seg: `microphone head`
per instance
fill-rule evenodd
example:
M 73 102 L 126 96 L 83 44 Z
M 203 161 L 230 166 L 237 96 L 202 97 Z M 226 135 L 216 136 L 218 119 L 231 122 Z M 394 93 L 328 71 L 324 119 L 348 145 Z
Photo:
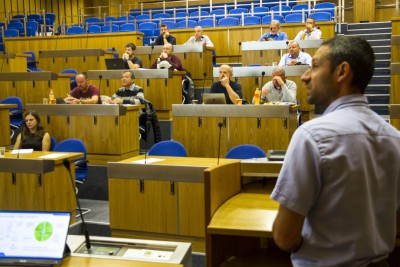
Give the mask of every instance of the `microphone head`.
M 263 76 L 265 76 L 265 71 L 264 71 L 260 74 Z
M 289 43 L 289 41 L 286 41 L 287 46 Z
M 222 122 L 219 122 L 218 125 L 220 128 L 224 125 L 223 124 Z
M 68 171 L 70 171 L 70 162 L 66 159 L 64 159 L 63 162 L 63 164 Z

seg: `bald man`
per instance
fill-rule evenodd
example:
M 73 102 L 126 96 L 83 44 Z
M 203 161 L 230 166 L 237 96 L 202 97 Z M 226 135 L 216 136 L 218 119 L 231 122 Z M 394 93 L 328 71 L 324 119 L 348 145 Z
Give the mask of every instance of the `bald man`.
M 208 36 L 203 34 L 203 30 L 201 26 L 197 26 L 194 28 L 195 32 L 195 36 L 190 37 L 189 39 L 184 45 L 198 44 L 199 43 L 204 44 L 204 42 L 207 47 L 212 47 L 214 46 L 212 42 Z
M 162 53 L 160 55 L 158 58 L 159 58 L 161 62 L 165 61 L 169 63 L 170 65 L 170 69 L 175 70 L 179 70 L 177 71 L 183 70 L 181 61 L 180 60 L 176 55 L 173 55 L 173 45 L 172 45 L 169 43 L 165 44 L 164 44 Z M 151 69 L 157 69 L 157 60 L 152 64 Z
M 242 92 L 241 85 L 237 82 L 231 81 L 232 75 L 233 77 L 233 72 L 232 68 L 228 65 L 221 65 L 219 69 L 219 77 L 220 81 L 216 82 L 213 83 L 211 87 L 210 93 L 224 93 L 227 105 L 228 104 L 234 104 L 236 100 L 237 99 L 241 99 L 242 97 Z
M 288 46 L 289 53 L 283 55 L 278 66 L 287 66 L 302 65 L 306 64 L 311 66 L 312 62 L 312 58 L 311 57 L 308 53 L 304 52 L 302 52 L 300 46 L 296 41 L 293 41 L 289 43 L 289 48 Z
M 280 22 L 277 20 L 272 20 L 270 24 L 270 31 L 261 36 L 258 41 L 281 41 L 288 40 L 287 34 L 285 32 L 281 32 L 280 29 Z

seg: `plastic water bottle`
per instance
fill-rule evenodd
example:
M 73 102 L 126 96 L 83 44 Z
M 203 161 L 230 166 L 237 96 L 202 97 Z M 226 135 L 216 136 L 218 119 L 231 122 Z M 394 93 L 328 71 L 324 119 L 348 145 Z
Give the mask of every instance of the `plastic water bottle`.
M 254 105 L 260 105 L 260 98 L 261 90 L 260 92 L 259 87 L 256 87 L 256 89 L 254 93 Z
M 160 58 L 157 58 L 157 69 L 160 69 L 160 62 L 161 62 Z
M 48 100 L 49 104 L 55 104 L 55 99 L 53 90 L 51 89 L 49 92 L 49 97 L 48 95 L 49 101 Z

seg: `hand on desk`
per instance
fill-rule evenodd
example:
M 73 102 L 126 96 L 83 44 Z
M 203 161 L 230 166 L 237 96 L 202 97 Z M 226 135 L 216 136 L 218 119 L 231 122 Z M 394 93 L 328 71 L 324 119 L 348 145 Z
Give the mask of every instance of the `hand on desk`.
M 67 94 L 67 96 L 68 97 L 64 98 L 64 102 L 70 104 L 80 104 L 81 102 L 81 100 L 76 98 L 72 96 Z

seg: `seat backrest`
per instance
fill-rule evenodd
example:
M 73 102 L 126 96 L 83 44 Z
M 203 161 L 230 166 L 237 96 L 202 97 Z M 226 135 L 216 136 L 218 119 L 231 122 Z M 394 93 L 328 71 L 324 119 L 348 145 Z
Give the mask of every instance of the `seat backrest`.
M 163 21 L 161 24 L 167 25 L 170 30 L 173 29 L 175 29 L 177 25 L 174 21 Z
M 105 18 L 105 22 L 116 21 L 117 21 L 117 18 L 112 16 L 107 17 Z
M 66 34 L 69 35 L 78 34 L 82 34 L 83 32 L 83 28 L 79 26 L 74 26 L 69 28 L 68 27 Z
M 150 150 L 149 149 L 148 155 L 161 156 L 177 156 L 186 157 L 187 153 L 185 147 L 180 143 L 176 141 L 170 140 L 166 140 L 168 141 L 162 141 L 153 145 Z
M 19 97 L 15 96 L 11 96 L 5 98 L 0 101 L 1 104 L 15 104 L 18 106 L 17 107 L 9 109 L 11 114 L 10 116 L 10 120 L 11 124 L 13 124 L 17 126 L 19 126 L 22 124 L 23 120 L 23 116 L 22 111 L 23 113 L 22 106 L 22 101 Z
M 218 25 L 219 27 L 228 26 L 238 26 L 239 22 L 239 19 L 234 17 L 229 17 L 225 18 L 222 18 L 218 20 Z
M 236 159 L 244 159 L 259 158 L 266 157 L 265 153 L 262 149 L 257 146 L 248 144 L 244 144 L 246 145 L 239 145 L 235 147 L 228 151 L 225 157 L 225 158 Z
M 111 25 L 107 24 L 108 25 L 104 25 L 102 28 L 102 32 L 119 32 L 119 26 L 114 24 Z
M 225 10 L 223 9 L 214 9 L 216 10 L 212 10 L 210 13 L 210 17 L 211 16 L 215 14 L 217 16 L 215 17 L 220 17 L 224 15 L 225 15 Z
M 299 4 L 292 7 L 292 13 L 302 13 L 302 10 L 305 10 L 305 14 L 309 15 L 308 14 L 309 6 L 308 4 Z
M 49 23 L 50 25 L 54 25 L 55 21 L 55 14 L 53 13 L 45 13 L 45 17 L 49 19 L 50 20 Z
M 277 14 L 285 16 L 286 15 L 291 13 L 291 9 L 290 6 L 282 5 L 280 10 L 280 6 L 278 5 L 271 7 L 270 11 L 272 11 Z
M 123 15 L 125 16 L 121 16 L 116 19 L 119 21 L 132 21 L 134 20 L 134 16 L 130 15 L 127 16 Z
M 91 18 L 87 18 L 84 20 L 84 24 L 89 23 L 89 24 L 94 23 L 92 24 L 96 23 L 100 23 L 101 21 L 99 18 L 95 17 L 89 17 Z
M 74 75 L 78 74 L 78 71 L 75 69 L 63 69 L 65 70 L 61 70 L 60 73 L 65 74 L 76 74 Z
M 139 24 L 138 27 L 139 31 L 142 30 L 146 29 L 155 30 L 157 28 L 157 24 L 154 22 L 143 22 Z
M 246 13 L 244 14 L 248 13 L 248 9 L 244 8 L 238 8 L 234 9 L 231 9 L 229 12 L 229 14 L 237 14 Z
M 266 13 L 270 10 L 269 9 L 268 7 L 261 6 L 263 7 L 254 7 L 254 16 L 259 16 L 261 18 L 266 15 L 268 14 Z
M 82 153 L 84 154 L 83 158 L 78 159 L 75 161 L 79 160 L 83 160 L 82 159 L 86 160 L 87 155 L 86 148 L 85 144 L 80 140 L 78 139 L 66 139 L 60 142 L 55 146 L 53 151 L 62 152 L 73 152 Z
M 315 10 L 315 12 L 327 12 L 331 13 L 332 18 L 334 16 L 335 8 L 335 3 L 329 2 L 325 2 L 323 3 L 315 4 L 314 8 Z M 322 9 L 323 10 L 318 10 L 318 9 Z
M 301 13 L 295 13 L 293 14 L 289 14 L 285 16 L 285 22 L 288 23 L 294 23 L 305 22 L 307 18 L 307 16 L 308 15 L 304 14 L 304 18 L 303 19 L 303 14 Z
M 153 15 L 153 19 L 164 18 L 171 18 L 171 15 L 167 13 L 157 13 Z
M 142 20 L 148 20 L 150 19 L 150 15 L 148 14 L 140 14 L 142 15 L 138 15 L 134 18 L 136 18 L 136 20 L 140 21 L 140 20 L 144 21 Z
M 203 27 L 201 28 L 214 27 L 214 19 L 203 19 L 197 22 L 198 26 L 199 26 Z
M 311 18 L 315 19 L 313 20 L 317 22 L 326 21 L 330 21 L 332 17 L 331 18 L 331 13 L 327 12 L 318 12 L 310 14 L 310 18 Z
M 96 33 L 100 33 L 101 31 L 101 27 L 98 25 L 89 25 L 87 31 L 87 33 L 92 33 L 92 34 Z
M 120 31 L 135 31 L 135 25 L 132 23 L 127 23 L 120 25 Z
M 7 29 L 9 30 L 5 30 L 4 33 L 4 37 L 18 37 L 19 35 L 19 31 L 15 29 Z
M 194 20 L 187 20 L 187 22 L 186 24 L 186 20 L 182 20 L 177 23 L 177 28 L 193 28 L 197 26 L 197 22 Z
M 27 19 L 32 19 L 37 20 L 41 18 L 41 15 L 39 14 L 31 14 L 27 16 Z
M 55 146 L 57 145 L 57 141 L 55 137 L 51 136 L 50 135 L 51 142 L 50 151 L 54 151 Z
M 190 15 L 186 12 L 176 12 L 175 17 L 178 18 L 182 18 L 187 17 Z
M 262 24 L 270 24 L 272 19 L 272 16 L 271 15 L 267 15 L 263 17 L 262 18 Z M 278 20 L 281 24 L 282 23 L 284 22 L 284 18 L 283 16 L 274 14 L 273 18 L 274 20 Z
M 17 29 L 23 28 L 23 23 L 18 21 L 14 21 L 16 22 L 10 22 L 8 25 L 8 29 L 14 29 L 19 30 Z
M 244 17 L 244 25 L 257 25 L 261 23 L 261 18 L 257 16 L 247 16 L 249 17 Z

